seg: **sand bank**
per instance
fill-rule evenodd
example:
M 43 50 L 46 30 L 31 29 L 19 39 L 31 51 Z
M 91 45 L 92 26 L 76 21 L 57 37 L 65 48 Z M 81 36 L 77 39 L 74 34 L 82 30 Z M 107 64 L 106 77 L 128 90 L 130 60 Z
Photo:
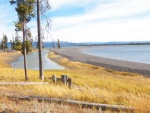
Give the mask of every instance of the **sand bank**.
M 88 48 L 86 47 L 77 47 L 75 48 L 63 48 L 55 52 L 55 53 L 67 58 L 71 61 L 77 61 L 85 63 L 94 65 L 103 67 L 109 69 L 115 70 L 116 71 L 129 72 L 136 73 L 150 77 L 150 65 L 148 64 L 132 62 L 120 60 L 118 60 L 107 58 L 99 57 L 91 55 L 86 54 L 82 52 L 82 50 Z

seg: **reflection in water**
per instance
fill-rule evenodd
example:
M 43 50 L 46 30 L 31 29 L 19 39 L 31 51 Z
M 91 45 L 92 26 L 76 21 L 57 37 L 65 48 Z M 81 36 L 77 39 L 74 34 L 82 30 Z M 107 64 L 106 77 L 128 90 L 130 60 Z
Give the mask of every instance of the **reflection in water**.
M 42 51 L 43 65 L 43 69 L 46 70 L 50 70 L 56 69 L 59 70 L 57 69 L 62 70 L 65 68 L 61 66 L 56 63 L 51 61 L 51 60 L 47 58 L 48 52 L 48 50 L 44 50 Z M 27 55 L 27 69 L 35 70 L 39 70 L 39 63 L 38 58 L 39 60 L 38 52 L 34 52 Z M 12 62 L 12 67 L 15 68 L 24 68 L 24 59 L 22 55 L 18 60 L 19 61 L 17 61 L 13 63 Z

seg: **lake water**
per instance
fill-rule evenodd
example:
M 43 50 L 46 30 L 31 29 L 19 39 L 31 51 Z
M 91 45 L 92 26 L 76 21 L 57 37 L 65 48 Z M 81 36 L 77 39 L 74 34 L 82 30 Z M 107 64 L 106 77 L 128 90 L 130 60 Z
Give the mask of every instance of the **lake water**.
M 42 53 L 43 65 L 43 69 L 46 70 L 55 70 L 55 69 L 59 70 L 63 70 L 65 68 L 52 61 L 48 58 L 47 57 L 49 51 L 47 50 L 43 50 Z M 38 52 L 34 52 L 27 55 L 27 69 L 35 70 L 39 70 L 39 63 L 38 58 L 39 60 Z M 22 56 L 17 60 L 19 61 L 17 61 L 13 63 L 12 62 L 12 67 L 15 68 L 24 68 L 24 57 Z
M 118 45 L 114 46 L 105 46 L 93 47 L 83 50 L 84 53 L 96 56 L 102 57 L 115 59 L 129 61 L 143 63 L 150 64 L 150 45 Z

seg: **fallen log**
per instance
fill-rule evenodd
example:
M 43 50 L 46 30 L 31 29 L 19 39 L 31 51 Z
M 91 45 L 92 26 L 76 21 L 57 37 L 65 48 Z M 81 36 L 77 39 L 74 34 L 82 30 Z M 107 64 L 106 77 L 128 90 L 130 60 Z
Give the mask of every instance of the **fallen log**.
M 130 107 L 121 105 L 117 105 L 101 104 L 99 103 L 85 102 L 73 100 L 67 100 L 61 99 L 51 98 L 36 96 L 15 96 L 17 97 L 13 96 L 8 96 L 9 99 L 13 99 L 28 100 L 28 101 L 31 100 L 45 101 L 48 102 L 55 102 L 59 104 L 65 103 L 66 104 L 74 105 L 78 105 L 82 107 L 83 108 L 95 108 L 99 110 L 99 109 L 103 111 L 109 110 L 118 112 L 122 111 L 127 112 L 133 113 L 132 112 L 134 113 L 134 109 L 136 109 L 134 107 Z

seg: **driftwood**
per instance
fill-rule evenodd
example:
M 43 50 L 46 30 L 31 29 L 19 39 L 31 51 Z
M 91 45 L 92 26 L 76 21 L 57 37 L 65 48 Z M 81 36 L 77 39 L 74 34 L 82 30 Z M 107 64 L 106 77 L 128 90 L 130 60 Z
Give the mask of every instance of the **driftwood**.
M 71 88 L 72 84 L 72 79 L 70 78 L 67 79 L 68 85 L 68 87 Z
M 52 79 L 55 84 L 56 84 L 57 80 L 56 76 L 54 75 L 52 75 Z
M 64 85 L 67 85 L 68 83 L 68 87 L 71 88 L 72 83 L 72 79 L 70 78 L 66 75 L 62 75 L 61 78 L 57 78 L 56 75 L 51 75 L 53 76 L 49 79 L 53 79 L 52 80 L 56 85 L 57 81 L 61 81 Z
M 55 102 L 59 104 L 63 104 L 64 102 L 64 104 L 77 105 L 82 106 L 82 108 L 96 108 L 97 110 L 101 109 L 100 110 L 104 111 L 108 110 L 120 112 L 121 111 L 129 112 L 132 113 L 132 112 L 134 113 L 134 109 L 136 108 L 130 107 L 129 107 L 121 105 L 117 105 L 101 104 L 98 103 L 84 102 L 72 100 L 66 100 L 60 99 L 50 98 L 35 96 L 15 96 L 17 97 L 13 96 L 6 96 L 10 99 L 14 99 L 13 100 L 17 99 L 24 100 L 35 100 L 42 101 L 51 102 Z
M 65 86 L 67 83 L 67 75 L 62 75 L 61 77 L 61 81 Z

